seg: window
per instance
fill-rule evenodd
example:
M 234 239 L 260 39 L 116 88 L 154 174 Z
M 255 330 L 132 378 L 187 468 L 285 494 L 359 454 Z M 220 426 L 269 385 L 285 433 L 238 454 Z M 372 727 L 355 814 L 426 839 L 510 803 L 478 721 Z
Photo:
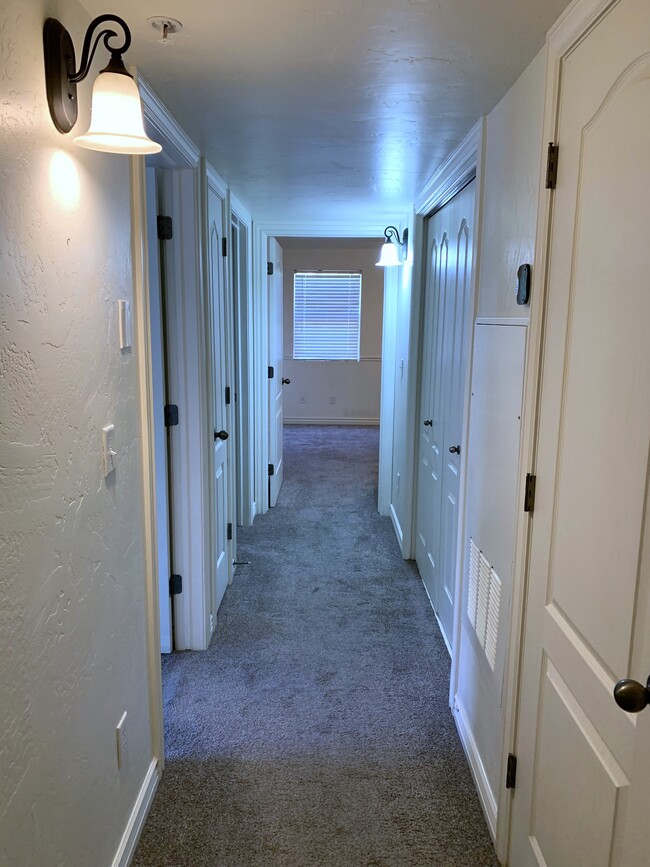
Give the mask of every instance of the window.
M 359 361 L 361 299 L 361 272 L 312 271 L 308 272 L 295 272 L 294 277 L 294 326 L 293 359 L 346 360 Z

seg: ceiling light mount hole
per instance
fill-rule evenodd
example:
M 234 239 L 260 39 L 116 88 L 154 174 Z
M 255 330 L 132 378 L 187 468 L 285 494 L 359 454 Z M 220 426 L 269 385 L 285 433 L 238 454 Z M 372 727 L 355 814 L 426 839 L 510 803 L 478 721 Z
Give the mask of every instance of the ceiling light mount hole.
M 171 44 L 173 40 L 169 37 L 181 31 L 183 26 L 181 22 L 173 18 L 161 16 L 155 16 L 147 19 L 150 26 L 157 32 L 161 34 L 160 43 L 166 45 Z

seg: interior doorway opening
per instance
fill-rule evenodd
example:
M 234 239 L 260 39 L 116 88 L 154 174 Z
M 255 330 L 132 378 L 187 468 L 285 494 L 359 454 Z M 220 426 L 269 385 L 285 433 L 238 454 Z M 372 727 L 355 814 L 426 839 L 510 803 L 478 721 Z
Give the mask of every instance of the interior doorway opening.
M 277 367 L 273 397 L 269 404 L 270 426 L 279 418 L 277 383 L 281 386 L 282 426 L 310 425 L 379 426 L 384 290 L 384 270 L 375 266 L 382 239 L 363 237 L 301 237 L 281 235 L 269 240 L 269 261 L 273 260 L 273 275 L 269 275 L 269 328 L 270 366 Z

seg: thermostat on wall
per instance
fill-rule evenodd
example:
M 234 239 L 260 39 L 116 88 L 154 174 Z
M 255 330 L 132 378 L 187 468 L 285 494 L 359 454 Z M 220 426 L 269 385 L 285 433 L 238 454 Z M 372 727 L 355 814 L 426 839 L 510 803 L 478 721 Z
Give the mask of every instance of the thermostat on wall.
M 530 264 L 522 264 L 517 271 L 517 294 L 516 296 L 517 304 L 524 305 L 529 302 L 530 292 L 531 270 Z

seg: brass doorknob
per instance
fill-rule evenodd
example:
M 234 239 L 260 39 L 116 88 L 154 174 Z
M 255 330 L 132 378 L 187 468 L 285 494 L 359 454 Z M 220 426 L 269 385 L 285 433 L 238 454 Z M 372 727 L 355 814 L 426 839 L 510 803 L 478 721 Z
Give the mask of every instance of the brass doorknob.
M 432 427 L 433 421 L 432 423 L 432 419 L 427 419 L 423 421 L 424 426 L 427 426 Z
M 614 688 L 613 692 L 615 700 L 618 706 L 629 713 L 637 713 L 643 710 L 650 702 L 650 676 L 646 686 L 632 679 L 623 679 L 617 682 Z
M 453 454 L 457 454 L 460 455 L 461 451 L 461 447 L 460 445 L 456 445 L 454 446 L 450 446 L 449 448 L 449 452 Z
M 214 440 L 216 441 L 217 439 L 222 440 L 227 440 L 229 435 L 227 431 L 223 430 L 219 431 L 214 430 Z

